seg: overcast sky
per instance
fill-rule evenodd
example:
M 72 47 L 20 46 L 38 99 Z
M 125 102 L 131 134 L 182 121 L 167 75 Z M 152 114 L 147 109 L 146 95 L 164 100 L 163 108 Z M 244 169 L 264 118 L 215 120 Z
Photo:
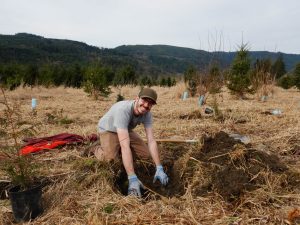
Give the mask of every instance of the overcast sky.
M 13 34 L 21 32 L 36 34 L 48 38 L 69 39 L 83 42 L 99 47 L 112 48 L 122 45 L 130 45 L 143 44 L 147 45 L 162 44 L 212 51 L 216 50 L 227 51 L 235 51 L 242 42 L 248 43 L 251 51 L 258 51 L 262 50 L 300 54 L 300 0 L 164 0 L 0 0 L 0 34 Z

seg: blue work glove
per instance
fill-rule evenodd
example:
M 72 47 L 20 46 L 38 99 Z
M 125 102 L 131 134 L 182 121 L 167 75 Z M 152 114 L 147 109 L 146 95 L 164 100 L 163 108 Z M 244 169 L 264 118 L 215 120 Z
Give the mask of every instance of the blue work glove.
M 141 197 L 141 192 L 140 188 L 143 188 L 144 190 L 144 187 L 140 180 L 139 180 L 135 174 L 131 175 L 129 175 L 128 178 L 129 182 L 128 191 L 128 195 L 133 195 L 139 197 Z
M 154 178 L 153 183 L 155 183 L 157 179 L 161 182 L 161 184 L 165 186 L 168 183 L 169 179 L 165 172 L 164 171 L 162 165 L 160 165 L 156 167 L 156 172 Z

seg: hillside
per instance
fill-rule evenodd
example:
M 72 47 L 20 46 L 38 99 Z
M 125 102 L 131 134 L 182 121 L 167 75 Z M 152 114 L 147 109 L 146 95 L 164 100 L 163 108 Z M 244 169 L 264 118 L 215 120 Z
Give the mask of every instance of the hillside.
M 102 53 L 99 49 L 80 42 L 73 41 L 67 40 L 49 39 L 34 35 L 24 33 L 20 33 L 15 35 L 0 35 L 0 56 L 1 62 L 5 63 L 10 62 L 26 63 L 37 62 L 45 62 L 49 61 L 56 62 L 62 62 L 66 63 L 74 61 L 87 61 L 97 56 Z
M 208 52 L 201 50 L 164 45 L 132 45 L 130 46 L 120 46 L 115 48 L 116 52 L 123 54 L 129 55 L 135 58 L 142 59 L 140 58 L 146 59 L 153 65 L 161 67 L 169 71 L 172 69 L 178 72 L 182 72 L 187 66 L 192 64 L 199 68 L 205 69 L 208 64 L 214 62 L 218 62 L 220 66 L 224 68 L 230 65 L 235 56 L 236 52 Z M 269 58 L 273 61 L 277 59 L 281 53 L 286 66 L 287 71 L 292 70 L 296 64 L 296 63 L 300 62 L 300 54 L 287 54 L 279 52 L 257 51 L 250 51 L 250 56 L 253 63 L 256 59 Z
M 120 46 L 113 49 L 100 48 L 88 45 L 84 43 L 76 41 L 46 38 L 31 34 L 23 33 L 19 33 L 15 35 L 0 35 L 0 61 L 2 64 L 11 63 L 19 63 L 23 64 L 34 63 L 56 63 L 65 64 L 76 63 L 85 64 L 97 60 L 101 60 L 104 64 L 115 68 L 127 64 L 133 65 L 140 74 L 171 74 L 183 73 L 189 65 L 194 65 L 200 69 L 205 69 L 209 63 L 216 62 L 223 68 L 228 67 L 235 55 L 235 52 L 208 52 L 201 50 L 164 45 L 138 45 Z M 300 55 L 294 54 L 286 54 L 282 53 L 285 64 L 288 71 L 292 69 L 297 62 L 300 62 Z M 279 56 L 279 52 L 276 53 L 264 51 L 252 51 L 250 53 L 252 60 L 263 58 L 270 58 L 273 60 Z

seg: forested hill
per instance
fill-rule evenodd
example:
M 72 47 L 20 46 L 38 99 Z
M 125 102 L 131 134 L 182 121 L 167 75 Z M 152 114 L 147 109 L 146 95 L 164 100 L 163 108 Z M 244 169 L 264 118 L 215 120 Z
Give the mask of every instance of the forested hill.
M 197 50 L 189 48 L 185 48 L 172 46 L 162 45 L 131 45 L 129 46 L 120 46 L 114 49 L 117 52 L 122 54 L 131 56 L 137 59 L 147 59 L 148 63 L 152 65 L 158 66 L 168 71 L 173 69 L 178 72 L 182 72 L 182 68 L 186 68 L 187 65 L 192 64 L 199 68 L 205 69 L 209 63 L 218 62 L 220 66 L 224 68 L 229 66 L 234 58 L 237 52 L 209 52 L 201 50 Z M 249 51 L 253 63 L 257 59 L 266 59 L 268 58 L 274 61 L 278 58 L 280 54 L 282 55 L 287 71 L 293 69 L 296 64 L 300 62 L 300 54 L 287 54 L 278 52 L 258 51 Z
M 22 33 L 14 35 L 0 35 L 0 64 L 14 63 L 27 64 L 43 64 L 47 63 L 66 64 L 71 64 L 76 63 L 83 64 L 87 64 L 97 60 L 101 61 L 104 64 L 116 69 L 121 66 L 129 64 L 134 66 L 137 71 L 142 74 L 159 74 L 182 73 L 186 70 L 189 65 L 194 65 L 200 69 L 205 69 L 209 63 L 218 62 L 220 66 L 224 68 L 229 66 L 235 56 L 235 52 L 209 52 L 187 48 L 163 45 L 140 45 L 122 46 L 112 49 L 100 48 L 88 45 L 84 43 L 76 41 L 46 38 L 32 34 Z M 300 59 L 300 55 L 292 54 L 286 54 L 282 53 L 283 59 L 286 65 L 286 70 L 291 70 Z M 278 57 L 280 53 L 275 53 L 263 51 L 257 52 L 250 52 L 252 60 L 264 58 L 270 58 L 274 60 Z
M 0 56 L 1 62 L 8 63 L 6 62 L 28 63 L 61 62 L 65 63 L 80 62 L 86 62 L 92 60 L 101 55 L 102 51 L 98 48 L 80 42 L 67 40 L 53 39 L 44 38 L 40 36 L 24 33 L 20 33 L 15 35 L 0 35 Z

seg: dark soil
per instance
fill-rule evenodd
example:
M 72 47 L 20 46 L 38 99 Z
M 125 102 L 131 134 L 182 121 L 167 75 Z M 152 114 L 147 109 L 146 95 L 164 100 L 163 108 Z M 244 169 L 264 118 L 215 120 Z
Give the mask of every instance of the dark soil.
M 162 187 L 158 181 L 153 185 L 153 179 L 155 172 L 155 167 L 151 161 L 148 162 L 136 160 L 135 165 L 135 170 L 142 183 L 147 187 L 144 196 L 148 196 L 154 193 L 168 197 L 184 195 L 186 186 L 191 185 L 193 196 L 206 196 L 212 193 L 217 193 L 222 196 L 225 200 L 230 201 L 236 200 L 246 191 L 251 191 L 265 185 L 265 181 L 264 174 L 268 173 L 279 174 L 286 173 L 287 180 L 281 186 L 288 186 L 292 189 L 299 184 L 299 180 L 300 174 L 292 173 L 283 162 L 282 163 L 277 155 L 253 149 L 250 143 L 246 145 L 239 141 L 232 138 L 225 132 L 219 132 L 213 136 L 204 138 L 204 144 L 200 147 L 192 146 L 192 144 L 165 144 L 160 146 L 162 155 L 162 162 L 166 173 L 168 174 L 170 181 L 166 187 Z M 121 192 L 126 195 L 128 186 L 127 177 L 124 169 L 116 178 L 115 184 Z
M 224 132 L 219 132 L 213 137 L 209 137 L 204 140 L 204 145 L 199 151 L 193 152 L 192 157 L 200 161 L 207 171 L 205 172 L 211 176 L 209 177 L 205 177 L 208 182 L 204 186 L 201 184 L 195 184 L 193 190 L 196 195 L 205 195 L 205 191 L 214 191 L 221 195 L 225 199 L 229 201 L 234 200 L 246 191 L 251 191 L 265 184 L 265 180 L 262 172 L 271 172 L 281 174 L 289 169 L 279 160 L 278 156 L 257 150 L 252 148 L 250 144 L 246 145 L 241 142 L 230 137 Z
M 177 159 L 181 158 L 183 154 L 187 152 L 187 148 L 189 147 L 189 144 L 185 144 L 181 145 L 170 143 L 159 145 L 159 149 L 162 151 L 161 158 L 162 162 L 163 160 L 164 171 L 168 174 L 169 178 L 169 182 L 167 186 L 162 186 L 159 181 L 153 182 L 154 175 L 156 170 L 155 166 L 151 160 L 147 161 L 139 160 L 135 160 L 134 165 L 135 171 L 139 179 L 145 187 L 145 189 L 141 191 L 144 198 L 147 198 L 148 196 L 156 193 L 163 196 L 167 197 L 180 196 L 184 194 L 184 182 L 180 179 L 178 179 L 178 175 L 174 169 L 174 163 Z M 117 175 L 115 182 L 115 184 L 118 189 L 123 195 L 127 195 L 128 186 L 128 182 L 127 175 L 124 168 L 121 165 L 121 169 L 116 173 Z

